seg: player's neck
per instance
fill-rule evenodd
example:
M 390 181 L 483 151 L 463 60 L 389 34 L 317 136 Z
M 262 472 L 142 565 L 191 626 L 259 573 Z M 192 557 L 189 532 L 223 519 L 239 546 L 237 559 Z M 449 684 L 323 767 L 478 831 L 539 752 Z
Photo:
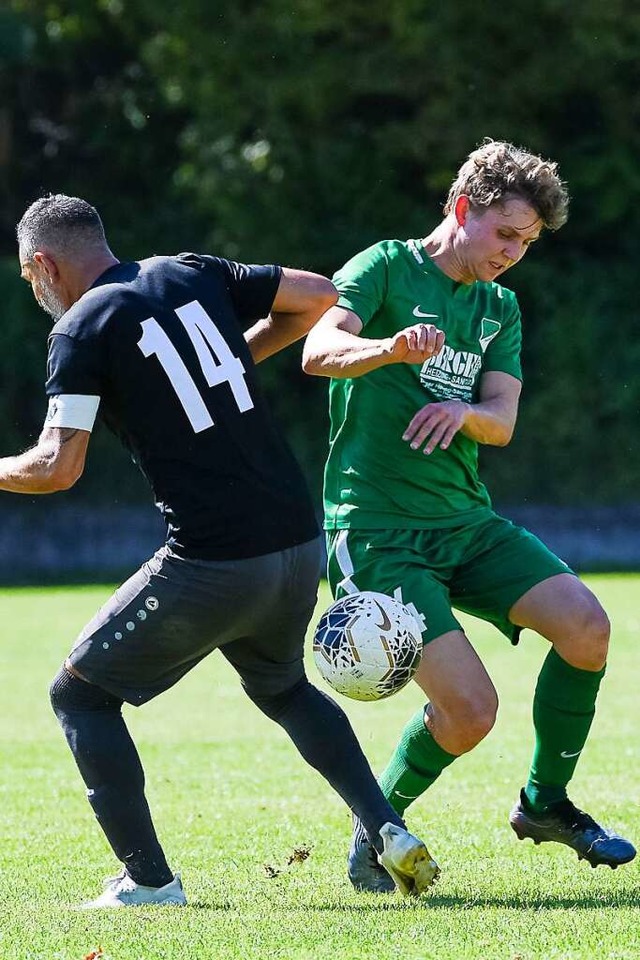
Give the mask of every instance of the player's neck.
M 85 269 L 85 280 L 88 280 L 87 289 L 107 270 L 116 265 L 120 262 L 109 250 L 103 254 L 88 262 Z
M 476 279 L 468 273 L 456 252 L 453 233 L 446 218 L 426 237 L 421 241 L 426 253 L 435 265 L 447 276 L 457 283 L 470 284 Z
M 77 301 L 95 282 L 100 276 L 113 266 L 117 265 L 120 261 L 108 250 L 82 263 L 73 279 L 73 292 Z

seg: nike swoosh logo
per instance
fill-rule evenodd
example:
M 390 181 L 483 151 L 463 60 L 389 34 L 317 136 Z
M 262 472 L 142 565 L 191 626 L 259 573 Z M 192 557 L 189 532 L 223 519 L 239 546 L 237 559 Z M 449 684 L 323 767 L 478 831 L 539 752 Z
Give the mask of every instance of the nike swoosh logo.
M 424 312 L 422 312 L 419 305 L 415 305 L 417 306 L 413 310 L 413 315 L 418 318 L 430 318 L 437 319 L 439 314 Z
M 578 750 L 577 752 L 571 753 L 564 751 L 562 751 L 560 755 L 561 757 L 566 759 L 573 758 L 577 756 L 581 753 L 581 750 Z
M 399 791 L 395 790 L 394 793 L 398 796 L 403 798 L 412 800 L 417 799 L 417 797 L 412 795 L 406 795 L 402 793 Z
M 385 631 L 389 630 L 392 625 L 390 620 L 386 612 L 380 604 L 375 600 L 376 605 L 380 611 L 383 619 L 381 623 L 377 623 L 376 626 Z

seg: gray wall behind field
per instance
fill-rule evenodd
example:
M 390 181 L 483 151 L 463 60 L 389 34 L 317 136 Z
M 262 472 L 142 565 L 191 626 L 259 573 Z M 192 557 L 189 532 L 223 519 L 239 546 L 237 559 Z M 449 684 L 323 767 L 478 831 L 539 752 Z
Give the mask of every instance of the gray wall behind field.
M 164 525 L 154 506 L 117 505 L 98 506 L 46 497 L 32 498 L 3 497 L 0 503 L 0 584 L 118 581 L 127 577 L 163 543 Z M 523 506 L 500 510 L 504 515 L 534 532 L 555 552 L 579 572 L 640 569 L 640 508 L 640 504 L 623 507 L 563 507 Z

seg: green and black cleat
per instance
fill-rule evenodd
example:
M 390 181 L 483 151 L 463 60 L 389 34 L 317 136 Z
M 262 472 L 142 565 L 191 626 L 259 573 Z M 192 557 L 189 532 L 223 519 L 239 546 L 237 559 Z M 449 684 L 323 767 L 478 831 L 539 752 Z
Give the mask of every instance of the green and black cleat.
M 607 865 L 614 869 L 633 860 L 636 855 L 636 849 L 628 840 L 601 827 L 592 817 L 575 807 L 573 803 L 567 799 L 554 804 L 542 813 L 534 812 L 527 799 L 523 789 L 518 802 L 511 811 L 509 822 L 519 839 L 531 838 L 535 844 L 546 842 L 557 842 L 567 845 L 577 852 L 578 858 L 588 861 L 594 868 L 600 865 Z

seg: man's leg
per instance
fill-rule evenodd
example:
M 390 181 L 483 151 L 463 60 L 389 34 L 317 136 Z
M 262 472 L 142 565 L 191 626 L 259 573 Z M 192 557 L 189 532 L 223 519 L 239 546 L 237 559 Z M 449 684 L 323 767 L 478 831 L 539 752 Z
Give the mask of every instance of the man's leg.
M 283 727 L 306 762 L 316 769 L 341 797 L 365 829 L 367 843 L 375 848 L 373 867 L 388 880 L 393 877 L 384 892 L 391 892 L 397 886 L 403 894 L 419 894 L 436 879 L 439 871 L 423 843 L 406 831 L 402 820 L 385 799 L 356 738 L 348 718 L 334 701 L 312 685 L 303 677 L 294 686 L 279 694 L 264 695 L 247 688 L 247 693 L 263 713 Z M 384 864 L 387 874 L 379 864 Z
M 445 768 L 459 756 L 473 748 L 489 731 L 494 723 L 497 706 L 497 696 L 483 665 L 462 631 L 449 631 L 426 645 L 415 679 L 429 697 L 429 702 L 416 713 L 405 726 L 398 744 L 379 780 L 382 791 L 398 815 L 403 815 L 407 807 L 427 790 Z M 348 859 L 350 879 L 355 886 L 375 892 L 390 892 L 388 881 L 377 870 L 360 823 L 356 820 Z
M 305 677 L 292 687 L 277 695 L 259 695 L 248 688 L 247 693 L 263 713 L 283 727 L 304 759 L 322 775 L 363 823 L 368 834 L 377 839 L 381 827 L 387 822 L 404 827 L 403 821 L 383 796 L 347 717 L 338 704 L 311 684 Z
M 140 759 L 123 720 L 121 709 L 123 701 L 98 687 L 78 678 L 63 667 L 55 678 L 50 689 L 51 702 L 86 786 L 88 798 L 96 817 L 114 853 L 136 885 L 152 888 L 162 888 L 174 881 L 155 831 L 144 791 L 144 775 Z M 183 897 L 170 901 L 183 902 Z
M 408 806 L 431 786 L 443 770 L 459 756 L 469 751 L 487 735 L 495 721 L 498 703 L 496 692 L 480 659 L 462 631 L 451 631 L 433 640 L 425 646 L 415 679 L 430 701 L 415 714 L 405 727 L 395 751 L 380 778 L 380 784 L 386 797 L 401 816 Z
M 400 741 L 380 779 L 384 794 L 399 815 L 436 780 L 444 768 L 482 739 L 493 725 L 497 704 L 496 693 L 486 672 L 452 611 L 449 581 L 463 560 L 471 531 L 366 530 L 340 530 L 329 535 L 328 575 L 334 597 L 360 590 L 376 590 L 395 597 L 410 607 L 423 625 L 423 656 L 415 678 L 430 700 L 410 720 L 403 730 Z M 382 890 L 379 880 L 370 868 L 370 852 L 360 825 L 356 821 L 349 856 L 349 870 L 352 882 L 371 890 Z
M 540 672 L 534 697 L 533 716 L 536 740 L 528 781 L 512 814 L 512 824 L 519 836 L 531 836 L 539 841 L 555 839 L 571 846 L 594 866 L 603 862 L 615 866 L 633 859 L 635 851 L 632 845 L 621 838 L 610 835 L 568 801 L 566 790 L 586 742 L 594 715 L 596 699 L 605 668 L 609 637 L 609 622 L 597 599 L 577 578 L 569 574 L 560 574 L 541 582 L 526 592 L 511 609 L 510 618 L 515 625 L 533 629 L 551 642 L 552 646 Z

